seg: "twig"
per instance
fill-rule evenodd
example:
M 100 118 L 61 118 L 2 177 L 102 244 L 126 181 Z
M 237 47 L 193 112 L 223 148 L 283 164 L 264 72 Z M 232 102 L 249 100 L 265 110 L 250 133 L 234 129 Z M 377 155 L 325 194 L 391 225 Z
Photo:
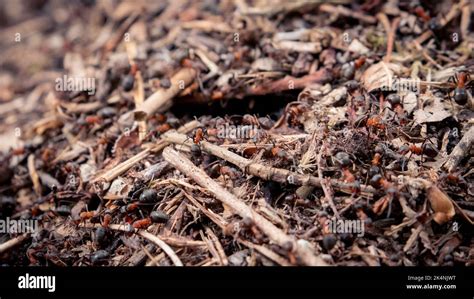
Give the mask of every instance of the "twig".
M 254 244 L 248 241 L 240 239 L 236 240 L 242 244 L 261 253 L 261 254 L 282 266 L 291 266 L 291 264 L 284 258 L 267 248 L 261 245 Z
M 351 17 L 366 23 L 373 24 L 377 22 L 376 18 L 372 16 L 364 14 L 360 12 L 349 9 L 341 5 L 336 6 L 329 4 L 322 4 L 319 8 L 320 11 L 329 13 L 334 14 L 341 15 L 345 17 Z
M 267 83 L 251 87 L 247 91 L 248 94 L 255 95 L 263 95 L 273 93 L 281 92 L 287 90 L 302 89 L 308 85 L 314 83 L 326 83 L 331 79 L 331 75 L 329 70 L 323 68 L 319 70 L 314 73 L 298 78 L 290 76 L 287 76 L 281 79 Z
M 219 240 L 212 230 L 208 227 L 206 227 L 206 233 L 214 244 L 215 250 L 216 248 L 217 253 L 222 265 L 227 266 L 228 264 L 228 259 L 225 253 L 224 249 L 219 241 Z
M 139 162 L 145 158 L 151 153 L 155 153 L 158 152 L 167 146 L 170 143 L 162 139 L 157 142 L 153 147 L 145 149 L 139 153 L 102 174 L 98 175 L 92 182 L 109 182 L 125 172 Z M 177 129 L 177 132 L 182 133 L 187 133 L 198 127 L 201 124 L 197 121 L 192 121 Z M 164 134 L 165 136 L 168 132 Z
M 447 158 L 446 162 L 443 164 L 443 168 L 449 171 L 447 172 L 452 172 L 457 166 L 460 162 L 469 152 L 474 140 L 474 125 L 469 130 L 455 147 L 452 151 Z
M 383 25 L 386 31 L 387 35 L 387 46 L 386 55 L 384 58 L 384 62 L 389 63 L 391 59 L 391 57 L 393 50 L 393 46 L 395 38 L 396 31 L 400 22 L 400 18 L 398 17 L 394 19 L 390 25 L 388 18 L 384 13 L 378 13 L 377 17 Z
M 304 175 L 289 171 L 289 170 L 271 167 L 256 163 L 248 159 L 242 157 L 219 146 L 213 144 L 203 140 L 200 144 L 201 145 L 201 149 L 207 152 L 231 163 L 235 165 L 245 172 L 252 175 L 268 180 L 272 180 L 283 184 L 290 183 L 296 185 L 310 185 L 318 187 L 321 187 L 321 180 L 317 177 L 310 175 Z M 186 140 L 188 139 L 185 135 L 174 132 L 168 133 L 163 138 L 169 142 L 191 146 L 192 142 Z M 331 180 L 330 183 L 332 187 L 340 191 L 352 194 L 351 190 L 354 186 L 335 180 Z M 374 193 L 375 191 L 373 187 L 365 185 L 361 185 L 360 190 L 366 193 Z
M 451 8 L 446 17 L 442 18 L 441 19 L 439 23 L 440 27 L 442 28 L 458 15 L 460 12 L 460 5 L 458 4 L 454 4 Z M 418 38 L 414 40 L 415 45 L 420 45 L 430 38 L 433 34 L 432 30 L 428 30 L 423 33 Z
M 0 245 L 0 254 L 10 249 L 24 241 L 27 237 L 28 234 L 22 234 L 5 242 L 1 244 Z
M 162 88 L 158 89 L 158 90 L 146 99 L 144 103 L 137 107 L 135 111 L 135 115 L 139 114 L 143 118 L 143 114 L 148 115 L 152 114 L 157 111 L 167 103 L 172 100 L 175 96 L 187 86 L 195 80 L 196 74 L 196 70 L 189 68 L 184 68 L 179 71 L 170 79 L 171 85 L 168 89 Z
M 143 230 L 139 230 L 124 226 L 125 225 L 112 224 L 108 226 L 110 229 L 129 233 L 132 232 L 136 233 L 152 242 L 161 248 L 171 259 L 175 266 L 183 266 L 181 261 L 171 247 L 158 237 L 148 232 Z M 97 228 L 102 226 L 99 224 L 92 224 L 82 223 L 78 226 L 88 228 Z
M 30 154 L 28 157 L 28 162 L 27 160 L 28 167 L 28 171 L 31 178 L 33 184 L 34 190 L 37 196 L 41 196 L 41 185 L 38 174 L 35 167 L 35 158 L 33 154 Z
M 335 216 L 336 216 L 339 220 L 340 216 L 336 206 L 335 205 L 333 199 L 333 193 L 331 189 L 330 191 L 330 185 L 328 186 L 325 179 L 324 180 L 322 169 L 322 157 L 323 151 L 326 147 L 324 143 L 323 144 L 317 156 L 318 174 L 325 197 L 329 204 Z
M 313 251 L 308 247 L 301 246 L 293 237 L 289 236 L 240 200 L 234 195 L 225 189 L 213 180 L 201 169 L 195 166 L 191 161 L 181 154 L 168 146 L 163 152 L 163 158 L 183 173 L 190 177 L 197 183 L 203 187 L 207 188 L 216 198 L 229 207 L 237 214 L 243 218 L 249 218 L 253 220 L 256 226 L 274 242 L 283 247 L 291 244 L 303 264 L 316 266 L 327 265 L 327 263 L 319 257 L 315 255 Z

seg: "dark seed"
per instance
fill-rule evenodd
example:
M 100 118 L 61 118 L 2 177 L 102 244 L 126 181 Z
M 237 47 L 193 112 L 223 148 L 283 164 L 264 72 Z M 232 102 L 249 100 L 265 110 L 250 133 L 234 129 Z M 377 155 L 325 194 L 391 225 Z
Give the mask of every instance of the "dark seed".
M 155 202 L 158 200 L 157 192 L 153 189 L 147 189 L 143 191 L 139 198 L 139 201 L 144 203 L 148 203 Z
M 124 77 L 123 76 L 122 83 L 122 88 L 127 92 L 132 90 L 134 85 L 134 76 L 130 74 L 129 74 Z
M 325 236 L 324 237 L 322 243 L 323 243 L 323 247 L 328 251 L 330 250 L 336 245 L 337 239 L 333 234 L 329 234 Z
M 152 221 L 152 222 L 157 223 L 165 223 L 168 221 L 170 217 L 165 213 L 162 211 L 158 210 L 150 213 L 150 217 Z

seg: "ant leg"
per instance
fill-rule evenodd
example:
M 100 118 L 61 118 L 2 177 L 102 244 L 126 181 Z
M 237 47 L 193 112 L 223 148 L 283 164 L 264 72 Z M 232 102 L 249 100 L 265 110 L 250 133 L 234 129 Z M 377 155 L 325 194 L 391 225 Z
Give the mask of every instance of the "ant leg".
M 182 151 L 182 147 L 184 146 L 187 140 L 192 139 L 190 136 L 186 136 L 186 139 L 183 141 L 184 142 L 180 144 L 180 149 L 178 150 Z
M 389 200 L 388 208 L 387 213 L 387 214 L 386 218 L 390 218 L 392 207 L 393 198 L 392 196 Z

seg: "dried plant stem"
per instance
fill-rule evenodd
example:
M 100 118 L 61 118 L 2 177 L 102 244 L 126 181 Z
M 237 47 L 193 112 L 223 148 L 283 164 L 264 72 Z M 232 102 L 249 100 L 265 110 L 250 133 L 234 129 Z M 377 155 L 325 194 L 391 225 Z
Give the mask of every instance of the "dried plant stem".
M 171 259 L 175 266 L 183 266 L 183 264 L 179 258 L 170 246 L 158 237 L 144 230 L 140 230 L 132 229 L 123 225 L 116 224 L 113 224 L 108 227 L 113 230 L 125 232 L 134 232 L 146 239 L 152 242 L 162 249 Z M 78 225 L 87 228 L 97 228 L 102 226 L 99 224 L 83 224 Z
M 289 170 L 271 167 L 256 163 L 248 159 L 242 157 L 221 147 L 205 141 L 200 142 L 201 149 L 207 152 L 231 163 L 238 167 L 243 171 L 247 173 L 261 178 L 267 180 L 271 180 L 282 183 L 290 183 L 296 185 L 309 185 L 318 187 L 322 187 L 320 178 L 309 175 L 304 175 L 289 171 Z M 163 137 L 166 141 L 173 143 L 191 146 L 192 143 L 185 135 L 173 132 L 170 133 Z M 348 193 L 352 193 L 351 188 L 353 188 L 352 184 L 348 184 L 334 180 L 330 180 L 330 185 L 337 190 Z M 361 185 L 361 193 L 374 193 L 375 191 L 373 187 L 365 185 Z
M 254 86 L 250 87 L 247 92 L 248 94 L 257 95 L 262 95 L 279 92 L 287 90 L 298 89 L 302 89 L 308 85 L 312 83 L 325 83 L 329 81 L 331 77 L 330 72 L 326 69 L 321 69 L 313 73 L 299 78 L 288 76 L 281 79 L 267 83 Z
M 444 163 L 443 168 L 451 172 L 455 169 L 460 162 L 469 152 L 472 146 L 474 139 L 474 126 L 472 126 L 455 147 L 452 151 L 447 158 L 446 162 Z
M 323 150 L 325 149 L 325 145 L 323 142 L 323 145 L 317 157 L 318 173 L 319 178 L 321 182 L 321 186 L 323 190 L 325 197 L 329 204 L 335 216 L 339 219 L 340 217 L 339 213 L 335 204 L 334 205 L 333 196 L 333 192 L 331 189 L 331 187 L 323 177 L 322 166 L 322 158 Z
M 5 242 L 1 244 L 0 245 L 0 254 L 10 249 L 24 241 L 27 237 L 27 234 L 22 234 Z
M 382 23 L 387 34 L 387 46 L 386 55 L 384 58 L 384 62 L 389 63 L 391 59 L 391 57 L 393 50 L 393 46 L 397 29 L 400 22 L 400 18 L 398 17 L 393 20 L 391 24 L 390 24 L 387 16 L 383 13 L 379 13 L 377 16 L 381 23 Z
M 167 103 L 172 100 L 175 96 L 187 86 L 194 81 L 197 73 L 194 69 L 188 68 L 183 68 L 174 75 L 171 79 L 171 85 L 168 89 L 162 88 L 159 89 L 146 99 L 140 106 L 136 108 L 135 113 L 139 113 L 143 114 L 148 115 L 152 114 L 157 111 Z
M 265 247 L 261 245 L 254 244 L 248 241 L 240 239 L 238 239 L 238 242 L 241 243 L 246 246 L 259 252 L 266 257 L 270 259 L 278 264 L 282 266 L 291 266 L 291 265 L 287 260 L 276 253 Z
M 163 150 L 163 158 L 183 173 L 190 177 L 197 183 L 203 187 L 207 188 L 214 196 L 224 204 L 230 207 L 237 214 L 243 218 L 249 218 L 253 220 L 256 226 L 274 242 L 282 247 L 291 244 L 293 249 L 300 259 L 302 264 L 316 266 L 320 266 L 328 264 L 319 257 L 315 255 L 313 251 L 306 247 L 301 246 L 293 237 L 289 236 L 251 208 L 213 180 L 201 169 L 197 167 L 188 159 L 183 155 L 169 147 Z
M 35 165 L 35 158 L 33 154 L 30 154 L 28 157 L 28 162 L 27 160 L 28 166 L 28 171 L 32 181 L 35 192 L 38 196 L 41 196 L 41 185 L 38 173 L 37 173 Z
M 95 178 L 92 182 L 97 182 L 102 181 L 109 182 L 125 172 L 136 164 L 145 158 L 151 153 L 158 152 L 167 146 L 170 143 L 162 139 L 163 140 L 158 141 L 154 146 L 146 149 L 142 151 L 125 161 L 117 165 L 111 169 L 100 175 Z M 192 121 L 188 123 L 177 129 L 177 132 L 182 133 L 187 133 L 198 127 L 201 124 L 197 121 Z M 166 135 L 167 133 L 163 134 Z
M 340 15 L 347 17 L 351 17 L 366 23 L 373 24 L 377 22 L 376 18 L 370 15 L 364 14 L 360 12 L 352 10 L 341 5 L 334 6 L 334 5 L 329 4 L 325 3 L 325 4 L 320 5 L 319 10 L 323 12 Z

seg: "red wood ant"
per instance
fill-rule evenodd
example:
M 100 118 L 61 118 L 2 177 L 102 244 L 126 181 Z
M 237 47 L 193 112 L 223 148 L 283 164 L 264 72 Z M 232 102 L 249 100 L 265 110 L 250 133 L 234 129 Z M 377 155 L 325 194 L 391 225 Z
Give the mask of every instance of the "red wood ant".
M 438 152 L 432 144 L 426 143 L 425 144 L 426 140 L 422 143 L 421 147 L 414 144 L 406 145 L 404 145 L 400 147 L 400 152 L 403 154 L 407 154 L 405 153 L 410 152 L 410 154 L 407 160 L 411 158 L 412 154 L 414 154 L 422 156 L 424 155 L 429 157 L 432 158 L 436 157 L 438 154 Z
M 366 57 L 362 56 L 351 62 L 343 64 L 341 68 L 341 74 L 343 78 L 349 79 L 353 78 L 356 70 L 360 69 L 365 63 L 366 61 Z
M 466 88 L 472 84 L 472 82 L 470 78 L 470 74 L 465 72 L 460 72 L 451 77 L 450 77 L 449 81 L 451 81 L 455 83 L 456 84 L 456 88 L 454 90 L 453 97 L 455 102 L 460 105 L 465 105 L 467 102 L 468 98 L 468 94 L 466 90 Z
M 350 157 L 347 153 L 343 152 L 339 152 L 335 155 L 335 159 L 337 163 L 341 168 L 342 172 L 342 178 L 343 182 L 349 184 L 350 184 L 354 185 L 350 188 L 352 192 L 356 193 L 360 191 L 360 184 L 353 173 L 349 169 L 352 164 Z
M 375 174 L 370 180 L 370 184 L 377 189 L 382 189 L 387 193 L 375 202 L 372 209 L 375 214 L 380 215 L 388 208 L 387 217 L 389 217 L 391 213 L 391 204 L 393 199 L 397 196 L 398 192 L 393 183 L 390 182 L 379 174 Z
M 367 127 L 372 127 L 379 130 L 385 130 L 386 127 L 382 120 L 380 116 L 375 115 L 367 119 L 366 123 Z
M 145 229 L 153 223 L 165 223 L 169 220 L 169 216 L 163 212 L 161 211 L 154 211 L 150 213 L 150 217 L 144 218 L 145 219 L 140 219 L 135 221 L 132 226 L 137 229 Z
M 203 139 L 204 141 L 206 134 L 207 136 L 207 132 L 206 128 L 202 127 L 200 127 L 196 129 L 194 133 L 193 140 L 194 144 L 199 144 Z

